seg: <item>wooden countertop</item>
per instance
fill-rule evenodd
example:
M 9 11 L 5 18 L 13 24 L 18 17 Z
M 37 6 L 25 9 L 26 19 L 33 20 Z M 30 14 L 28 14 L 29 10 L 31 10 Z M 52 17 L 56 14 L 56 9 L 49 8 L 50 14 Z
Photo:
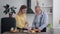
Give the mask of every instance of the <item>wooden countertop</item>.
M 2 34 L 48 34 L 48 32 L 44 32 L 38 33 L 30 33 L 24 32 L 26 33 L 19 33 L 21 32 L 17 33 L 6 32 Z

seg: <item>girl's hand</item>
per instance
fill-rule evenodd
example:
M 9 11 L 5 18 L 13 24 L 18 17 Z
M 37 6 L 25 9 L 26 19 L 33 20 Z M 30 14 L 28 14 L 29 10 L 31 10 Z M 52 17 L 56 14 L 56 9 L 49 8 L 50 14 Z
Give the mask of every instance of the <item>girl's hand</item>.
M 28 23 L 25 23 L 25 27 L 23 28 L 28 28 Z

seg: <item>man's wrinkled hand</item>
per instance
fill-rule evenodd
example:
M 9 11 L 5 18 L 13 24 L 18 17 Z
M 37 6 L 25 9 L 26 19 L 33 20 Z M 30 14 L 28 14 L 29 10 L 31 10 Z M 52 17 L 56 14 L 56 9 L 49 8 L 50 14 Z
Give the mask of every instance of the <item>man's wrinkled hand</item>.
M 41 32 L 41 30 L 39 29 L 35 29 L 35 31 Z

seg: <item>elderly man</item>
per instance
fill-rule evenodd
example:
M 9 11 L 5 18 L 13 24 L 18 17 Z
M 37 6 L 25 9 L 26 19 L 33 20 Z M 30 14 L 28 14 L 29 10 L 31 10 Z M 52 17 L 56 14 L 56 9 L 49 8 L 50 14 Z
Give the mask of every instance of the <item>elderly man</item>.
M 47 23 L 47 19 L 48 17 L 46 13 L 41 10 L 40 6 L 36 6 L 35 9 L 35 14 L 36 12 L 35 17 L 33 21 L 32 28 L 33 29 L 37 32 L 37 31 L 40 32 L 46 32 Z

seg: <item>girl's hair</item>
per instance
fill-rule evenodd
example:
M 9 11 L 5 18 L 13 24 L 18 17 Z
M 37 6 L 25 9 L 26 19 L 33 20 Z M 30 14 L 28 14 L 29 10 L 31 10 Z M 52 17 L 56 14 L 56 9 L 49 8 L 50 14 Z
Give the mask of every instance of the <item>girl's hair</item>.
M 27 6 L 26 5 L 22 5 L 20 8 L 20 10 L 27 8 Z
M 27 8 L 27 6 L 25 5 L 21 5 L 21 6 L 18 13 L 19 14 L 22 10 L 23 9 Z

